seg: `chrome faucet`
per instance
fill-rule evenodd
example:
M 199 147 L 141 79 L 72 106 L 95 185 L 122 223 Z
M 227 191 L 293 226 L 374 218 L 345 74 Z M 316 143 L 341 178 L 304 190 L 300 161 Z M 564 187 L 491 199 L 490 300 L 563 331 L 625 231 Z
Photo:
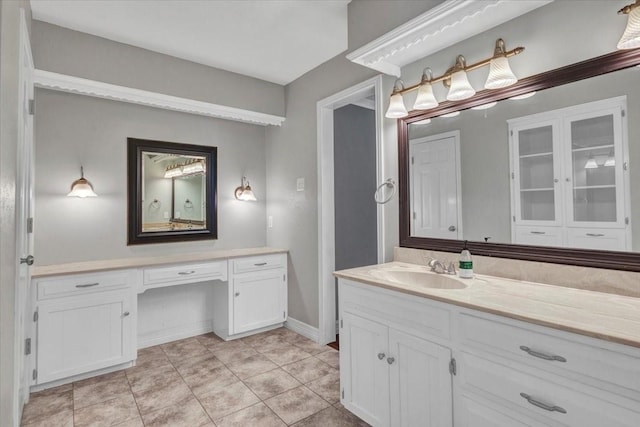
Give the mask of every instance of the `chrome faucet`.
M 456 273 L 454 262 L 450 262 L 449 266 L 447 267 L 440 261 L 436 259 L 431 259 L 428 264 L 432 272 L 439 274 L 446 274 L 455 275 Z

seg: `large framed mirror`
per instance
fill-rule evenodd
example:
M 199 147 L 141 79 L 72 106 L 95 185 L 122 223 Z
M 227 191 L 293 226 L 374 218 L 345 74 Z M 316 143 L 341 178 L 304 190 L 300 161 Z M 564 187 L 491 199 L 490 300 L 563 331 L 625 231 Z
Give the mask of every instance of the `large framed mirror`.
M 217 206 L 216 199 L 217 165 L 217 148 L 213 147 L 133 138 L 128 138 L 128 245 L 151 243 L 174 242 L 217 238 Z
M 398 122 L 399 165 L 400 246 L 458 253 L 467 239 L 472 254 L 633 271 L 640 271 L 640 143 L 640 68 L 640 49 L 615 52 L 523 79 L 508 88 L 478 92 L 473 98 L 458 102 L 444 102 L 432 110 L 414 111 Z M 488 109 L 477 108 L 495 103 Z

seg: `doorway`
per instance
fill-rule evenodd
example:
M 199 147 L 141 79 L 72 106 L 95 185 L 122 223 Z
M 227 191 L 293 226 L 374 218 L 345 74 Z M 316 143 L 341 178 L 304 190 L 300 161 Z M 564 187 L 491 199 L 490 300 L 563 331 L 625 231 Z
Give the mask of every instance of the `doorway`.
M 319 253 L 319 323 L 318 340 L 321 345 L 336 341 L 337 298 L 336 283 L 333 271 L 360 263 L 373 264 L 385 260 L 384 245 L 384 207 L 373 200 L 377 183 L 385 180 L 381 139 L 382 115 L 382 104 L 381 100 L 382 76 L 377 76 L 318 102 L 317 106 L 318 120 L 318 184 L 319 206 L 318 229 Z M 356 125 L 349 126 L 347 116 L 356 116 L 373 125 L 366 142 L 367 147 L 353 148 L 337 141 L 340 146 L 336 149 L 336 130 L 347 135 L 344 140 L 363 139 L 354 145 L 365 145 L 364 138 L 358 135 Z M 362 154 L 361 149 L 368 152 L 366 156 L 369 172 L 360 175 L 358 168 L 353 166 L 345 172 L 342 158 L 336 163 L 337 155 L 357 157 Z M 345 242 L 341 235 L 337 240 L 336 233 L 341 232 L 359 218 L 367 216 L 366 226 L 355 230 L 350 240 Z M 366 255 L 358 253 L 345 256 L 345 251 L 360 251 L 352 246 L 363 247 L 358 241 L 359 237 L 367 244 Z

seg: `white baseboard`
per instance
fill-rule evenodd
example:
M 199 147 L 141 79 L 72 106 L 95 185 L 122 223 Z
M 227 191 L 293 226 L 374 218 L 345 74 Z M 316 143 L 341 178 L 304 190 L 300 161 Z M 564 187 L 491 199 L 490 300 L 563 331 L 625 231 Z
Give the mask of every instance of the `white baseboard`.
M 318 329 L 300 321 L 290 317 L 289 316 L 284 326 L 289 329 L 314 341 L 315 342 L 319 342 L 319 331 Z
M 138 335 L 138 349 L 140 349 L 169 342 L 191 337 L 208 333 L 213 331 L 213 325 L 211 320 L 209 320 L 181 326 Z

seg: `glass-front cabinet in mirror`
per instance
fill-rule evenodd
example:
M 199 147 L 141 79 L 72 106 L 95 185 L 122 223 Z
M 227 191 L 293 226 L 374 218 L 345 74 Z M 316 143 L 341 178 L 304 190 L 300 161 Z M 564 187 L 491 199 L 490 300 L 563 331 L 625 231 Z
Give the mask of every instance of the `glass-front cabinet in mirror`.
M 129 244 L 179 241 L 201 239 L 215 239 L 217 235 L 216 222 L 216 147 L 212 147 L 128 138 L 129 160 Z

